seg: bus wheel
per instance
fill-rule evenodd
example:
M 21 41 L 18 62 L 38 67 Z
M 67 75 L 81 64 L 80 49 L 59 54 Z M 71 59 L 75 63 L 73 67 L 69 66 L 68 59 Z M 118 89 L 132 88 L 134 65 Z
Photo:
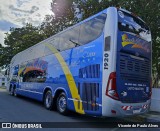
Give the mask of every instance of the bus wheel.
M 16 86 L 13 90 L 13 95 L 16 96 L 17 96 L 16 90 Z
M 12 86 L 10 89 L 10 95 L 12 95 L 13 97 L 14 93 L 14 88 Z
M 60 114 L 67 115 L 68 112 L 67 107 L 67 98 L 65 93 L 63 92 L 62 92 L 57 99 L 57 104 L 56 102 L 57 105 L 57 109 Z
M 46 109 L 51 110 L 53 106 L 53 102 L 52 93 L 49 89 L 45 94 L 44 101 L 44 105 Z

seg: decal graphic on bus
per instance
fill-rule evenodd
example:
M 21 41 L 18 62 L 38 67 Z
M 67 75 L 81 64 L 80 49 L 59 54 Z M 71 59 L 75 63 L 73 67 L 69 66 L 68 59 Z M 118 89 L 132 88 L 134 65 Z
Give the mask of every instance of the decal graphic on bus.
M 146 42 L 145 41 L 143 42 L 140 40 L 136 38 L 137 39 L 133 38 L 129 38 L 129 35 L 125 34 L 123 34 L 122 37 L 122 46 L 124 47 L 128 45 L 131 45 L 131 48 L 136 48 L 141 49 L 147 52 L 150 52 L 150 50 L 149 46 L 146 46 Z

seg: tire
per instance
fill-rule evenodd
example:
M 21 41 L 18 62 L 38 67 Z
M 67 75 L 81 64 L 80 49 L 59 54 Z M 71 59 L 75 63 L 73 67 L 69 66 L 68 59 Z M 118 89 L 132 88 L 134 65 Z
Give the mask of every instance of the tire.
M 14 88 L 12 86 L 10 89 L 10 95 L 12 95 L 13 97 L 14 93 Z
M 57 110 L 60 114 L 67 115 L 68 114 L 67 103 L 67 98 L 65 93 L 63 92 L 58 96 L 56 104 L 57 108 Z
M 49 89 L 45 94 L 44 101 L 44 105 L 46 109 L 51 110 L 52 110 L 53 106 L 53 102 L 52 93 Z
M 16 92 L 16 86 L 13 90 L 13 95 L 17 97 L 18 96 Z

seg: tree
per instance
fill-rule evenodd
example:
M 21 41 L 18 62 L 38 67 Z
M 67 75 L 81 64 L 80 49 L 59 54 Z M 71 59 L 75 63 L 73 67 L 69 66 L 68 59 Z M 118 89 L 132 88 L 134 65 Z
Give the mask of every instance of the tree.
M 68 1 L 64 0 L 52 0 L 51 7 L 51 9 L 57 19 L 59 17 L 64 17 L 64 19 L 66 18 L 69 19 L 67 18 L 72 19 L 73 18 L 74 10 L 73 4 L 75 0 L 66 0 Z
M 0 54 L 1 52 L 0 61 L 1 61 L 0 66 L 6 67 L 10 62 L 13 56 L 22 51 L 35 44 L 36 44 L 44 39 L 43 34 L 41 34 L 39 28 L 37 27 L 32 26 L 32 24 L 25 24 L 27 25 L 21 28 L 10 28 L 10 32 L 8 33 L 6 33 L 5 42 L 4 40 L 5 47 L 0 46 Z
M 41 25 L 40 28 L 42 32 L 46 38 L 50 37 L 50 36 L 55 34 L 65 29 L 66 28 L 71 26 L 75 24 L 76 22 L 77 24 L 77 20 L 74 14 L 74 11 L 73 0 L 52 0 L 51 6 L 52 12 L 53 10 L 53 15 L 46 15 L 44 20 Z

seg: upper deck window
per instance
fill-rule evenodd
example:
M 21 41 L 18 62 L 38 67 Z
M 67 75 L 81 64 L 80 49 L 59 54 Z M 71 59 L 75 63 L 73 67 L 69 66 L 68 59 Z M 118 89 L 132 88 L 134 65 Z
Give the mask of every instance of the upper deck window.
M 106 18 L 106 14 L 103 13 L 91 19 L 68 30 L 67 30 L 60 34 L 55 36 L 47 42 L 53 45 L 58 51 L 62 51 L 65 50 L 79 46 L 86 44 L 87 44 L 92 41 L 96 39 L 101 35 L 105 24 Z M 51 54 L 52 53 L 47 50 L 49 49 L 45 49 L 45 55 Z
M 123 11 L 119 10 L 118 13 L 118 27 L 120 31 L 122 31 L 138 35 L 145 40 L 149 42 L 151 41 L 151 35 L 150 31 L 148 27 L 142 20 L 135 16 L 133 16 L 133 15 Z
M 106 19 L 106 14 L 102 14 L 82 24 L 80 30 L 80 35 L 79 42 L 81 45 L 86 44 L 98 38 L 102 33 Z

